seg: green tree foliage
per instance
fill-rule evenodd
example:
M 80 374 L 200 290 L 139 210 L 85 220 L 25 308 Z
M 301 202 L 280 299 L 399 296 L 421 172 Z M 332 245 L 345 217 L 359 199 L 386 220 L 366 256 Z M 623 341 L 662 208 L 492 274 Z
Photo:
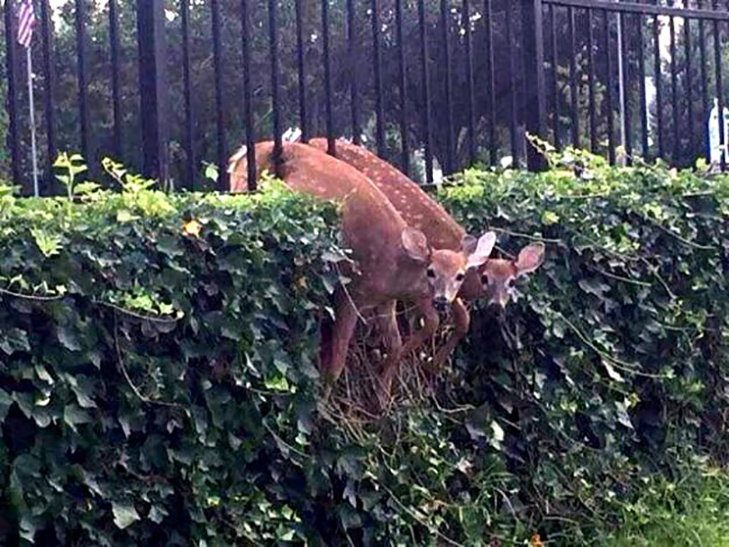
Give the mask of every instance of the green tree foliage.
M 446 77 L 449 73 L 453 83 L 452 105 L 457 167 L 468 162 L 466 131 L 469 121 L 468 84 L 462 2 L 451 2 L 447 17 L 452 62 L 445 64 L 440 0 L 425 0 L 431 99 L 430 107 L 433 154 L 443 165 L 447 139 Z M 369 2 L 355 0 L 354 54 L 350 52 L 346 0 L 330 0 L 330 32 L 334 127 L 337 135 L 352 135 L 350 83 L 357 78 L 361 128 L 371 144 L 375 135 L 374 50 Z M 202 162 L 216 162 L 216 102 L 213 51 L 211 1 L 190 1 L 190 33 L 194 147 L 197 172 L 202 175 Z M 88 0 L 86 6 L 88 92 L 91 132 L 89 158 L 96 165 L 113 150 L 111 68 L 108 3 Z M 57 126 L 58 149 L 80 151 L 75 2 L 59 3 L 53 21 L 53 63 L 56 79 L 53 109 Z M 512 3 L 493 1 L 494 78 L 496 123 L 503 154 L 509 154 L 507 129 L 511 119 L 511 78 L 509 57 L 513 55 L 515 88 L 523 88 L 520 10 Z M 231 153 L 245 138 L 243 84 L 241 2 L 218 2 L 221 24 L 222 94 L 225 146 Z M 121 161 L 137 169 L 141 168 L 141 133 L 136 3 L 119 1 L 121 111 L 123 136 Z M 179 186 L 185 181 L 185 118 L 183 76 L 183 41 L 179 2 L 168 2 L 166 41 L 169 103 L 164 105 L 169 113 L 173 174 Z M 399 62 L 395 0 L 380 0 L 380 40 L 387 154 L 399 160 L 401 112 Z M 407 134 L 412 150 L 424 146 L 426 105 L 423 94 L 419 19 L 416 0 L 403 0 L 403 23 Z M 251 80 L 256 139 L 271 137 L 271 112 L 268 1 L 249 1 L 251 22 Z M 309 133 L 322 136 L 326 130 L 321 1 L 302 1 Z M 479 160 L 488 160 L 488 120 L 489 74 L 486 50 L 486 21 L 482 3 L 472 3 L 470 22 L 473 48 L 474 112 Z M 300 125 L 294 0 L 279 2 L 279 32 L 282 123 L 284 127 Z M 42 101 L 47 90 L 42 71 L 43 46 L 39 38 L 34 45 L 38 125 L 41 136 L 40 155 L 44 156 L 45 115 Z M 24 172 L 30 171 L 26 85 L 20 85 L 18 101 Z M 506 6 L 512 7 L 515 40 L 506 41 Z M 560 9 L 555 29 L 563 34 L 567 21 Z M 19 75 L 24 75 L 24 57 L 18 60 Z M 522 120 L 521 101 L 517 100 L 518 116 Z M 561 50 L 560 64 L 568 59 Z M 193 181 L 202 188 L 204 179 Z
M 707 76 L 707 106 L 710 110 L 715 93 L 714 24 L 703 23 L 704 48 L 702 56 L 700 22 L 692 20 L 687 34 L 680 18 L 675 18 L 675 64 L 670 60 L 668 43 L 664 43 L 659 66 L 663 91 L 662 105 L 651 107 L 650 148 L 641 149 L 641 95 L 639 60 L 643 60 L 647 77 L 655 77 L 653 30 L 656 23 L 662 36 L 667 36 L 669 18 L 624 17 L 626 93 L 634 152 L 653 158 L 658 153 L 655 114 L 662 113 L 665 155 L 676 165 L 689 165 L 706 150 L 702 140 L 706 130 L 702 80 L 703 70 Z M 451 64 L 445 64 L 439 0 L 426 0 L 430 79 L 433 153 L 443 165 L 447 139 L 447 108 L 444 84 L 448 73 L 453 80 L 453 125 L 456 144 L 456 168 L 468 164 L 469 103 L 462 2 L 450 1 L 448 15 Z M 360 105 L 360 122 L 370 145 L 375 131 L 374 54 L 369 2 L 356 0 L 355 54 L 349 51 L 346 0 L 330 0 L 330 33 L 335 131 L 339 135 L 351 135 L 350 82 L 357 76 Z M 552 139 L 556 104 L 560 143 L 571 142 L 570 60 L 575 59 L 579 114 L 579 136 L 582 147 L 590 143 L 590 122 L 588 114 L 588 11 L 575 9 L 575 52 L 569 34 L 569 11 L 559 7 L 545 11 L 546 101 L 550 111 L 549 130 Z M 204 186 L 203 162 L 216 162 L 216 105 L 210 1 L 190 1 L 190 18 L 194 148 L 199 187 Z M 91 117 L 90 157 L 97 163 L 112 152 L 112 100 L 108 2 L 87 1 L 88 98 Z M 524 88 L 521 14 L 516 2 L 493 0 L 495 131 L 502 155 L 510 154 L 512 63 L 514 84 L 518 93 Z M 59 149 L 80 151 L 74 2 L 68 1 L 55 8 L 52 60 L 58 84 L 53 100 Z M 121 161 L 138 169 L 141 165 L 137 22 L 134 2 L 119 2 L 121 107 L 123 136 Z M 240 2 L 218 2 L 222 24 L 222 93 L 226 150 L 231 151 L 245 138 Z M 607 154 L 608 111 L 605 92 L 612 91 L 615 141 L 619 139 L 616 15 L 610 15 L 606 38 L 603 12 L 591 13 L 597 118 L 596 152 Z M 178 186 L 185 183 L 185 120 L 182 68 L 183 64 L 181 19 L 178 2 L 169 1 L 166 31 L 169 84 L 168 90 L 173 174 Z M 399 161 L 401 112 L 398 43 L 394 0 L 380 0 L 383 101 L 388 156 Z M 415 0 L 403 0 L 406 73 L 406 131 L 412 150 L 423 146 L 426 138 L 418 12 Z M 271 136 L 271 107 L 267 1 L 257 0 L 251 2 L 252 84 L 257 139 Z M 303 12 L 309 132 L 320 135 L 325 132 L 325 102 L 320 1 L 302 2 Z M 470 17 L 473 50 L 475 135 L 479 161 L 489 161 L 489 75 L 486 51 L 486 20 L 482 2 L 472 2 Z M 281 106 L 284 127 L 300 125 L 294 1 L 279 2 Z M 34 44 L 38 123 L 41 136 L 41 160 L 45 160 L 43 99 L 47 88 L 42 72 L 43 45 L 40 39 Z M 21 151 L 24 174 L 30 171 L 23 55 L 18 60 Z M 678 129 L 674 129 L 671 69 L 676 68 Z M 507 41 L 506 6 L 512 6 L 513 40 Z M 523 102 L 518 94 L 515 103 L 517 124 L 524 124 Z M 7 156 L 0 154 L 0 166 L 7 175 Z M 613 71 L 607 71 L 608 39 Z M 6 134 L 7 118 L 1 117 L 0 132 Z M 721 47 L 722 62 L 726 65 L 726 47 Z M 678 155 L 674 154 L 676 134 L 679 138 Z M 729 89 L 729 78 L 724 78 L 725 94 Z M 5 100 L 5 76 L 0 97 Z M 689 75 L 687 53 L 692 57 Z M 689 107 L 694 117 L 689 127 Z M 556 63 L 551 44 L 556 46 Z

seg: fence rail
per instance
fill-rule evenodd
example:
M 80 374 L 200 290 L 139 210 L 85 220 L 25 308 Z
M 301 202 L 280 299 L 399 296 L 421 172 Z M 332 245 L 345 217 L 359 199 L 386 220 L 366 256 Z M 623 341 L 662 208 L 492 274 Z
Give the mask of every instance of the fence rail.
M 298 126 L 304 140 L 314 136 L 346 137 L 369 146 L 419 181 L 430 182 L 474 163 L 494 165 L 507 161 L 537 169 L 543 160 L 525 141 L 525 132 L 534 133 L 558 146 L 584 146 L 614 161 L 639 155 L 686 166 L 700 157 L 717 160 L 724 136 L 727 87 L 724 76 L 729 15 L 726 2 L 715 0 L 652 1 L 564 0 L 365 0 L 138 0 L 134 2 L 71 0 L 52 9 L 49 0 L 36 0 L 40 36 L 33 44 L 33 56 L 40 60 L 35 80 L 45 195 L 58 192 L 51 167 L 58 150 L 79 150 L 93 166 L 107 154 L 177 187 L 200 188 L 212 185 L 202 174 L 218 171 L 217 188 L 226 189 L 226 158 L 241 143 L 249 144 L 249 179 L 255 185 L 253 144 L 260 139 L 273 139 L 280 148 L 283 130 Z M 4 1 L 4 85 L 7 107 L 7 175 L 30 193 L 27 91 L 23 84 L 24 57 L 15 41 L 17 0 Z M 716 131 L 709 132 L 708 120 L 715 119 Z

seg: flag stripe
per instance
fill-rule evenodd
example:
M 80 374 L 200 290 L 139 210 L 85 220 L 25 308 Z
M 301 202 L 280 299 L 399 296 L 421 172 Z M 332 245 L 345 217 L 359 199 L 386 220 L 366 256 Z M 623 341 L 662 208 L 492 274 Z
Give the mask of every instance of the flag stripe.
M 20 7 L 18 18 L 18 43 L 24 47 L 29 48 L 32 42 L 34 27 L 35 29 L 36 21 L 32 0 L 25 0 Z

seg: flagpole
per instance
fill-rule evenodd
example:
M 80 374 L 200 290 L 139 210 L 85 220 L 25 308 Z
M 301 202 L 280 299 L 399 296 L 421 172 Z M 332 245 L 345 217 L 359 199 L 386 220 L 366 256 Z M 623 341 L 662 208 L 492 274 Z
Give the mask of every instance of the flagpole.
M 623 150 L 623 154 L 619 159 L 619 164 L 624 167 L 627 159 L 625 155 L 628 152 L 625 150 L 627 137 L 626 116 L 626 100 L 624 84 L 623 46 L 623 39 L 622 14 L 618 14 L 617 22 L 618 70 L 618 82 L 620 110 L 620 145 Z
M 26 47 L 27 59 L 28 85 L 29 107 L 30 116 L 31 134 L 32 164 L 33 173 L 34 193 L 35 197 L 39 197 L 38 169 L 37 160 L 36 127 L 34 109 L 34 100 L 33 81 L 32 72 L 33 74 L 31 47 Z

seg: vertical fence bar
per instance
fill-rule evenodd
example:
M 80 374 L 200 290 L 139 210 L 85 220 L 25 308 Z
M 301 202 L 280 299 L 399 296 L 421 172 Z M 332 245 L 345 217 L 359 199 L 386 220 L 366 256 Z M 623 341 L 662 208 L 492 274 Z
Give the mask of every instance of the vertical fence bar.
M 571 131 L 572 143 L 575 148 L 580 148 L 579 123 L 579 106 L 578 95 L 577 72 L 577 49 L 575 29 L 575 10 L 569 6 L 568 11 L 568 32 L 571 52 L 569 61 L 570 69 L 570 91 L 571 113 Z
M 627 163 L 632 164 L 633 147 L 631 126 L 632 125 L 629 90 L 631 90 L 630 80 L 631 70 L 630 56 L 628 49 L 628 40 L 625 35 L 626 27 L 626 17 L 624 12 L 617 14 L 619 15 L 622 34 L 621 49 L 617 54 L 620 55 L 623 69 L 623 79 L 622 86 L 624 91 L 621 105 L 622 123 L 621 131 L 624 139 L 625 152 L 627 156 Z
M 223 88 L 223 82 L 222 80 L 223 70 L 220 7 L 218 0 L 210 0 L 212 32 L 215 98 L 216 126 L 216 150 L 218 170 L 217 190 L 223 191 L 228 188 L 227 181 L 227 163 L 224 119 Z
M 475 113 L 474 94 L 473 60 L 472 49 L 470 11 L 470 5 L 469 0 L 463 0 L 462 7 L 462 23 L 465 33 L 464 39 L 465 44 L 467 90 L 467 111 L 468 118 L 467 122 L 468 156 L 469 165 L 474 165 L 476 158 Z
M 194 141 L 194 117 L 192 97 L 191 72 L 190 43 L 189 8 L 189 0 L 180 0 L 182 43 L 183 63 L 183 85 L 185 116 L 185 149 L 186 159 L 185 176 L 186 180 L 183 185 L 186 188 L 194 189 L 195 185 L 195 164 Z
M 142 130 L 143 162 L 144 175 L 158 179 L 163 188 L 168 178 L 168 132 L 167 105 L 169 104 L 166 65 L 164 0 L 137 0 L 139 65 Z
M 17 52 L 16 31 L 17 23 L 15 17 L 15 4 L 13 0 L 6 0 L 4 16 L 5 23 L 7 92 L 7 108 L 9 116 L 9 122 L 7 139 L 10 150 L 13 183 L 17 185 L 21 183 L 20 156 L 19 152 L 20 148 L 18 128 L 17 85 L 18 78 L 17 69 Z
M 297 53 L 298 83 L 299 116 L 301 133 L 301 141 L 305 143 L 309 140 L 307 105 L 306 82 L 306 72 L 304 48 L 305 48 L 303 30 L 302 0 L 296 0 L 295 7 L 296 31 Z M 352 1 L 348 0 L 348 5 Z M 350 59 L 354 58 L 351 55 Z
M 653 16 L 653 23 L 654 59 L 654 74 L 656 93 L 655 109 L 656 113 L 656 122 L 658 158 L 663 158 L 665 153 L 664 147 L 663 134 L 662 96 L 661 66 L 660 47 L 660 21 L 658 16 Z
M 552 122 L 553 122 L 554 146 L 559 149 L 561 146 L 559 131 L 560 125 L 559 109 L 560 105 L 558 64 L 559 60 L 559 54 L 557 38 L 557 26 L 556 22 L 557 12 L 555 5 L 550 4 L 549 8 L 551 27 L 551 39 L 550 43 L 551 47 L 552 79 L 553 111 Z
M 606 101 L 605 99 L 606 108 L 608 140 L 608 157 L 611 164 L 615 163 L 614 117 L 613 106 L 613 77 L 612 54 L 610 47 L 610 14 L 608 10 L 603 10 L 603 17 L 605 41 L 606 50 L 605 53 L 605 59 L 606 71 L 605 75 L 606 89 Z
M 452 173 L 455 170 L 453 158 L 454 152 L 453 117 L 451 56 L 449 34 L 448 5 L 448 0 L 441 0 L 440 4 L 441 12 L 441 25 L 444 56 L 445 72 L 446 129 L 446 151 L 443 171 L 448 174 Z
M 122 158 L 122 127 L 120 78 L 120 50 L 117 0 L 109 0 L 108 12 L 109 20 L 109 32 L 111 63 L 112 103 L 113 125 L 113 141 L 112 145 L 113 151 L 117 158 Z
M 328 146 L 328 153 L 335 156 L 335 140 L 333 123 L 332 102 L 333 98 L 332 93 L 330 51 L 329 18 L 329 0 L 322 0 L 321 5 L 322 29 L 324 64 L 325 90 L 325 101 L 326 127 Z
M 81 148 L 82 154 L 87 161 L 92 161 L 89 157 L 89 127 L 88 123 L 89 119 L 88 102 L 88 70 L 86 44 L 87 40 L 86 25 L 86 0 L 75 0 L 75 19 L 77 66 L 78 100 Z
M 354 0 L 347 0 L 347 22 L 350 76 L 350 95 L 351 119 L 353 138 L 353 142 L 358 145 L 361 143 L 361 135 L 362 131 L 359 119 L 358 67 L 358 45 L 356 21 L 356 12 Z M 299 4 L 302 0 L 297 0 Z
M 253 192 L 257 190 L 257 176 L 255 142 L 255 124 L 253 108 L 251 78 L 252 74 L 251 67 L 251 44 L 252 40 L 251 35 L 249 0 L 241 0 L 241 7 L 240 7 L 242 30 L 243 74 L 243 85 L 244 113 L 246 129 L 246 147 L 248 179 L 248 191 Z
M 384 119 L 383 94 L 381 67 L 380 26 L 379 7 L 378 0 L 371 0 L 371 19 L 373 39 L 373 51 L 375 98 L 376 120 L 376 141 L 378 155 L 383 158 L 385 157 L 385 142 Z
M 673 128 L 674 144 L 672 156 L 672 161 L 678 162 L 681 148 L 680 129 L 679 103 L 678 92 L 678 78 L 677 55 L 675 25 L 675 19 L 672 15 L 669 19 L 669 34 L 671 62 L 671 88 Z
M 513 6 L 511 2 L 506 3 L 506 38 L 509 60 L 509 74 L 510 106 L 510 133 L 511 151 L 513 166 L 516 167 L 519 163 L 519 157 L 517 129 L 518 125 L 517 115 L 518 109 L 518 98 L 516 76 L 516 72 L 515 57 L 513 45 L 514 34 L 513 27 Z
M 708 58 L 706 48 L 706 38 L 705 21 L 702 17 L 699 21 L 699 39 L 701 74 L 701 85 L 702 107 L 703 118 L 702 119 L 702 133 L 704 136 L 704 149 L 707 160 L 710 158 L 710 146 L 709 135 L 706 126 L 706 122 L 709 118 L 710 113 L 709 106 L 708 89 L 709 85 L 708 74 Z M 703 1 L 699 1 L 699 8 L 705 7 Z
M 424 104 L 423 119 L 423 123 L 425 135 L 424 141 L 424 146 L 426 173 L 426 181 L 429 185 L 433 183 L 433 169 L 432 146 L 431 121 L 430 86 L 428 40 L 425 0 L 418 0 L 418 7 L 420 31 L 420 38 L 422 69 L 422 81 Z
M 590 133 L 590 147 L 592 152 L 596 154 L 598 147 L 598 136 L 596 106 L 595 73 L 595 54 L 594 50 L 595 46 L 592 9 L 588 9 L 587 14 L 588 34 L 587 32 L 588 48 L 588 101 Z
M 541 0 L 522 0 L 522 21 L 524 32 L 524 63 L 526 83 L 525 89 L 526 125 L 526 132 L 542 139 L 546 139 L 546 117 L 544 67 L 543 5 Z M 527 143 L 527 165 L 530 170 L 535 171 L 544 169 L 546 165 L 546 159 L 532 146 Z
M 684 33 L 685 51 L 686 73 L 686 93 L 688 116 L 688 125 L 689 153 L 689 161 L 693 160 L 695 145 L 694 107 L 693 100 L 692 61 L 692 44 L 690 19 L 684 18 Z
M 278 38 L 278 21 L 277 4 L 278 0 L 269 0 L 268 6 L 269 24 L 269 45 L 271 69 L 271 84 L 272 118 L 273 134 L 274 146 L 273 155 L 275 175 L 280 178 L 281 174 L 280 169 L 283 149 L 282 144 L 282 136 L 280 116 L 279 83 Z
M 498 147 L 496 139 L 495 88 L 494 59 L 493 36 L 493 21 L 492 0 L 484 0 L 484 17 L 486 36 L 486 53 L 487 69 L 486 71 L 488 80 L 487 87 L 487 120 L 489 127 L 489 162 L 493 167 L 496 163 L 496 159 L 498 152 Z
M 55 182 L 53 174 L 53 164 L 57 155 L 56 135 L 55 112 L 53 102 L 56 92 L 55 64 L 53 58 L 53 35 L 51 15 L 51 9 L 49 5 L 49 0 L 41 0 L 41 27 L 43 46 L 43 69 L 45 86 L 44 101 L 46 136 L 47 152 L 48 156 L 47 160 L 46 191 L 51 194 L 55 193 Z
M 410 163 L 409 159 L 410 153 L 408 138 L 407 123 L 407 99 L 405 49 L 403 11 L 402 0 L 396 0 L 396 21 L 399 64 L 399 80 L 400 102 L 400 127 L 402 156 L 401 161 L 401 170 L 407 175 L 409 175 L 410 167 Z
M 638 41 L 638 55 L 640 83 L 640 105 L 641 127 L 641 153 L 643 157 L 649 158 L 648 139 L 648 109 L 646 93 L 646 73 L 645 60 L 644 37 L 643 33 L 644 21 L 642 15 L 637 15 L 638 29 L 637 39 Z
M 719 138 L 720 147 L 720 167 L 723 172 L 726 167 L 725 154 L 723 148 L 726 141 L 724 122 L 723 78 L 722 71 L 721 41 L 719 21 L 715 19 L 713 23 L 714 31 L 714 43 L 716 78 L 716 89 L 718 104 Z M 714 9 L 718 9 L 718 0 L 714 0 L 713 5 Z

